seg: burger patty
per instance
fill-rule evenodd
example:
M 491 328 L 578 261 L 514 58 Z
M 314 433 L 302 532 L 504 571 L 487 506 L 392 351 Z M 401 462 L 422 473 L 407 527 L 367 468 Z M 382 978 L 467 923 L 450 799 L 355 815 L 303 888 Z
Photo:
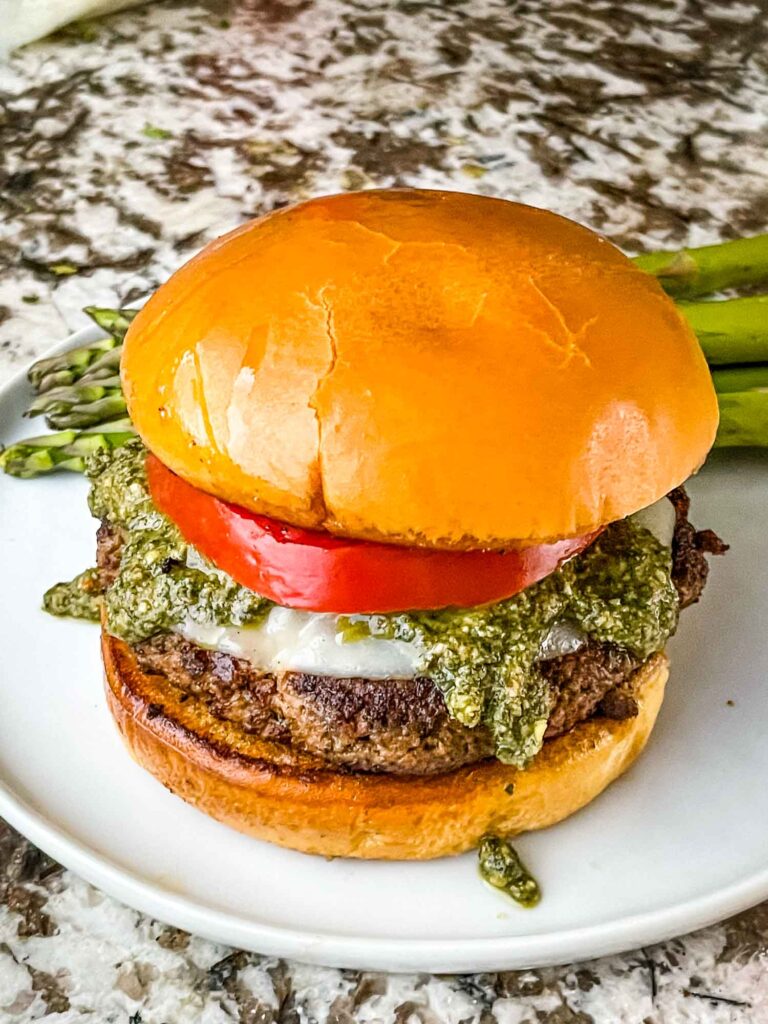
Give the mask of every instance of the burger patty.
M 331 767 L 358 771 L 421 775 L 447 771 L 494 756 L 492 735 L 483 726 L 471 729 L 449 717 L 441 692 L 427 678 L 376 680 L 322 676 L 296 672 L 272 673 L 260 671 L 241 658 L 202 648 L 176 634 L 158 634 L 134 648 L 141 670 L 164 676 L 187 695 L 203 700 L 214 715 L 262 738 L 323 759 Z M 553 703 L 545 738 L 557 737 L 595 714 L 620 719 L 634 716 L 638 709 L 633 693 L 633 677 L 642 663 L 628 651 L 610 644 L 588 641 L 578 651 L 539 663 L 551 689 Z M 673 577 L 683 608 L 699 599 L 709 571 L 704 553 L 720 553 L 727 548 L 712 531 L 696 531 L 687 520 L 689 498 L 680 487 L 668 495 L 677 512 L 673 548 Z M 98 563 L 104 587 L 113 579 L 119 565 L 122 536 L 105 522 L 98 531 Z
M 175 634 L 159 634 L 134 648 L 142 671 L 163 675 L 185 692 L 204 700 L 213 714 L 267 740 L 283 744 L 323 759 L 331 766 L 360 771 L 421 775 L 450 770 L 494 756 L 492 735 L 484 727 L 468 728 L 449 716 L 442 694 L 428 678 L 377 680 L 329 677 L 297 672 L 263 673 L 243 660 L 224 653 L 204 649 Z M 632 694 L 632 675 L 641 664 L 627 652 L 606 644 L 588 643 L 577 652 L 541 664 L 552 689 L 554 704 L 546 734 L 548 738 L 561 734 L 598 712 L 613 718 L 632 717 L 638 710 Z
M 684 608 L 699 601 L 704 588 L 709 569 L 705 554 L 722 555 L 728 550 L 728 545 L 721 540 L 714 531 L 708 529 L 697 531 L 688 519 L 690 499 L 683 487 L 677 487 L 667 496 L 675 508 L 676 518 L 672 549 L 673 563 L 672 576 L 680 601 L 680 607 Z

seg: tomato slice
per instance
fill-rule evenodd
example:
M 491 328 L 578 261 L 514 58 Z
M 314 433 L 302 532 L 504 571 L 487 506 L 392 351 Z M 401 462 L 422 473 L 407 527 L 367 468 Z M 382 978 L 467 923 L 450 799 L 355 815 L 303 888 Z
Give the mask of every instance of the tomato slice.
M 505 551 L 450 551 L 402 546 L 338 537 L 325 532 L 298 528 L 218 499 L 184 482 L 153 455 L 147 457 L 148 486 L 156 506 L 176 523 L 185 539 L 208 559 L 242 585 L 282 606 L 319 612 L 353 613 L 379 613 L 453 606 L 468 607 L 497 601 L 511 596 L 554 571 L 564 561 L 584 549 L 597 533 L 550 543 Z

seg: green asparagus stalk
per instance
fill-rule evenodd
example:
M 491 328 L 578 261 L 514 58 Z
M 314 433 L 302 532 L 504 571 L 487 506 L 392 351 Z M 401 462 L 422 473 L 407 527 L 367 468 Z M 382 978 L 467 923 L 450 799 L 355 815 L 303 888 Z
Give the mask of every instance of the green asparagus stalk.
M 720 412 L 720 422 L 715 443 L 716 447 L 768 447 L 768 388 L 755 388 L 750 391 L 721 393 L 718 397 Z
M 646 253 L 635 257 L 635 262 L 640 268 L 657 277 L 666 291 L 675 298 L 693 298 L 728 289 L 754 285 L 768 280 L 768 234 L 697 248 L 688 248 L 675 251 Z
M 94 361 L 81 379 L 92 381 L 106 377 L 114 376 L 119 373 L 120 363 L 122 357 L 123 347 L 122 342 L 116 346 L 103 354 Z
M 129 419 L 125 418 L 90 430 L 80 431 L 71 429 L 48 435 L 22 440 L 0 451 L 0 469 L 13 476 L 28 478 L 58 470 L 84 472 L 86 457 L 100 448 L 113 449 L 119 447 L 135 436 L 135 431 Z
M 84 312 L 103 330 L 118 342 L 122 342 L 130 324 L 139 311 L 135 309 L 114 309 L 89 306 L 84 308 Z
M 44 375 L 35 388 L 39 394 L 80 382 L 89 382 L 115 376 L 118 372 L 123 348 L 121 343 L 96 358 L 85 372 L 78 370 L 54 370 Z
M 130 309 L 109 309 L 91 306 L 84 310 L 108 336 L 93 343 L 37 362 L 29 370 L 28 377 L 36 391 L 41 392 L 75 383 L 84 376 L 108 371 L 110 376 L 119 366 L 120 352 L 112 354 L 115 349 L 120 349 L 126 332 L 137 311 Z
M 755 389 L 768 388 L 768 365 L 763 364 L 758 365 L 715 368 L 712 373 L 713 383 L 718 394 L 749 391 Z
M 77 379 L 81 379 L 76 371 L 72 369 L 63 369 L 59 370 L 54 370 L 46 374 L 40 379 L 36 386 L 36 390 L 39 394 L 57 388 L 68 386 L 75 382 Z
M 89 345 L 70 350 L 34 363 L 28 372 L 28 378 L 35 390 L 39 390 L 42 383 L 53 375 L 58 375 L 55 380 L 60 384 L 71 383 L 79 379 L 98 358 L 115 347 L 118 343 L 116 339 L 110 336 L 99 340 Z M 63 379 L 63 374 L 69 374 L 69 379 Z
M 30 477 L 56 470 L 83 471 L 86 457 L 97 448 L 114 448 L 123 444 L 136 434 L 126 414 L 126 403 L 122 393 L 119 371 L 123 338 L 137 311 L 88 307 L 85 311 L 108 336 L 93 343 L 37 362 L 30 369 L 28 377 L 38 394 L 27 411 L 29 416 L 45 416 L 46 421 L 57 433 L 27 439 L 0 451 L 0 470 L 19 477 Z
M 121 393 L 121 384 L 119 376 L 114 376 L 93 382 L 87 377 L 82 378 L 79 382 L 68 387 L 56 388 L 38 395 L 30 405 L 25 415 L 32 417 L 70 410 L 74 406 L 90 403 L 102 398 L 116 395 Z
M 728 364 L 768 361 L 768 294 L 720 301 L 679 302 L 678 307 L 695 331 L 708 362 L 714 366 Z
M 125 399 L 121 391 L 117 390 L 93 401 L 87 401 L 77 404 L 62 403 L 61 406 L 48 411 L 46 415 L 46 421 L 48 425 L 57 430 L 68 429 L 81 429 L 98 426 L 112 420 L 125 416 L 127 409 Z

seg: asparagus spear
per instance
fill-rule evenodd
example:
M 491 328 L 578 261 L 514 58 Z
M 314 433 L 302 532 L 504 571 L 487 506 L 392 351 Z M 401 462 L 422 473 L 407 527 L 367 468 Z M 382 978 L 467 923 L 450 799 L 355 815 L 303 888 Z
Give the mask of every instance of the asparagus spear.
M 83 471 L 85 457 L 97 448 L 117 448 L 135 434 L 129 419 L 125 418 L 126 406 L 118 373 L 124 336 L 137 311 L 87 307 L 85 311 L 108 336 L 93 343 L 37 362 L 29 370 L 28 377 L 38 394 L 26 414 L 31 416 L 44 415 L 47 422 L 58 433 L 27 439 L 0 451 L 0 470 L 19 477 L 28 477 L 57 470 Z
M 122 356 L 123 346 L 122 342 L 97 358 L 91 365 L 81 379 L 93 380 L 116 375 L 119 371 L 120 363 Z
M 768 361 L 768 295 L 719 301 L 679 302 L 678 306 L 694 330 L 710 365 L 715 365 Z
M 25 415 L 32 417 L 45 414 L 66 411 L 75 406 L 93 402 L 99 399 L 116 395 L 121 393 L 121 384 L 119 376 L 113 376 L 108 378 L 98 379 L 93 383 L 89 377 L 81 378 L 79 382 L 68 387 L 55 388 L 38 395 L 30 405 Z
M 635 257 L 635 262 L 640 268 L 657 277 L 666 291 L 675 298 L 692 298 L 727 289 L 752 285 L 768 280 L 768 234 L 757 236 L 709 246 L 643 254 Z
M 720 423 L 715 444 L 719 447 L 768 447 L 768 388 L 756 388 L 748 391 L 723 393 L 718 396 L 720 411 Z
M 112 449 L 119 447 L 135 436 L 135 431 L 127 418 L 89 430 L 79 431 L 71 429 L 48 435 L 22 440 L 0 451 L 0 469 L 13 476 L 27 478 L 57 470 L 83 472 L 87 455 L 101 448 Z
M 53 370 L 41 377 L 36 385 L 36 390 L 39 394 L 57 388 L 67 386 L 73 383 L 78 379 L 78 375 L 76 371 L 72 369 L 61 369 L 59 370 Z
M 719 394 L 748 391 L 761 388 L 768 388 L 768 365 L 760 364 L 761 365 L 734 367 L 714 368 L 712 376 L 715 389 Z
M 117 345 L 117 340 L 111 336 L 101 339 L 89 345 L 70 350 L 34 363 L 28 372 L 28 378 L 33 387 L 38 391 L 42 382 L 53 374 L 59 375 L 56 379 L 62 383 L 70 383 L 79 379 L 97 359 Z M 69 374 L 69 379 L 65 381 L 60 375 Z
M 126 332 L 137 311 L 130 309 L 116 310 L 90 306 L 84 310 L 108 336 L 88 345 L 36 362 L 29 370 L 28 378 L 38 392 L 75 383 L 87 374 L 105 371 L 114 372 L 119 365 L 120 355 L 111 354 L 113 350 L 120 348 Z
M 93 401 L 86 401 L 75 404 L 63 403 L 58 407 L 48 411 L 46 415 L 46 422 L 53 428 L 59 430 L 72 428 L 79 429 L 97 426 L 118 418 L 124 417 L 127 409 L 125 399 L 121 391 L 115 391 Z
M 84 312 L 103 330 L 117 341 L 122 342 L 130 324 L 139 311 L 135 309 L 115 309 L 89 306 L 84 308 Z
M 41 378 L 36 386 L 36 391 L 40 394 L 54 389 L 71 385 L 80 381 L 93 381 L 115 376 L 118 372 L 123 349 L 122 343 L 100 355 L 93 361 L 85 372 L 72 369 L 61 369 L 48 372 Z

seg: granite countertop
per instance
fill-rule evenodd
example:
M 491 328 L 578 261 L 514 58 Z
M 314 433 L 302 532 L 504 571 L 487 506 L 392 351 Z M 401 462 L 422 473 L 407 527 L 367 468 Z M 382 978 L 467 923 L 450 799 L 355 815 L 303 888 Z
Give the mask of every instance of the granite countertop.
M 152 289 L 208 239 L 253 216 L 293 200 L 327 192 L 398 183 L 479 191 L 545 206 L 597 228 L 629 249 L 687 242 L 695 244 L 768 228 L 768 66 L 766 4 L 660 0 L 651 4 L 577 0 L 398 0 L 211 1 L 157 4 L 73 28 L 18 53 L 0 72 L 0 266 L 0 381 L 84 321 L 82 305 L 127 303 Z M 148 919 L 105 896 L 59 867 L 0 821 L 0 1021 L 192 1022 L 359 1021 L 583 1024 L 768 1022 L 768 904 L 691 936 L 625 955 L 561 968 L 468 977 L 393 976 L 315 968 L 225 949 Z

